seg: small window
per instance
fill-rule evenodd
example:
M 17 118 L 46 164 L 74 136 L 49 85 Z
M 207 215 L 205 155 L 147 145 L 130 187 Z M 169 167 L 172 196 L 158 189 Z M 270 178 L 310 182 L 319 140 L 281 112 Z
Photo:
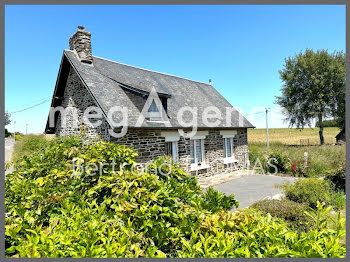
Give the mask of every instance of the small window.
M 159 112 L 159 110 L 154 100 L 153 100 L 148 110 L 148 112 Z
M 178 159 L 178 145 L 177 141 L 172 141 L 174 142 L 166 142 L 165 145 L 165 154 L 169 156 L 172 156 L 173 161 L 176 162 Z
M 190 151 L 191 163 L 199 163 L 204 162 L 204 139 L 193 139 L 195 140 L 190 140 Z
M 224 138 L 224 158 L 229 158 L 233 157 L 233 138 Z
M 148 118 L 151 120 L 161 120 L 162 118 L 162 116 L 161 112 L 156 103 L 155 100 L 153 100 L 148 110 Z

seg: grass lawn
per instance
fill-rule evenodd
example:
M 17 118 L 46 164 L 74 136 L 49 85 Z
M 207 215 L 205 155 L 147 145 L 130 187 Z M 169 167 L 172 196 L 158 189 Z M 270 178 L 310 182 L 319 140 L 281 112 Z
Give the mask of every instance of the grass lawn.
M 269 142 L 278 142 L 289 145 L 299 145 L 307 143 L 307 141 L 299 141 L 301 140 L 305 140 L 309 139 L 310 145 L 320 145 L 319 133 L 318 135 L 319 129 L 317 128 L 306 128 L 302 130 L 298 130 L 294 128 L 273 128 L 269 130 Z M 262 142 L 266 144 L 266 129 L 248 129 L 248 142 L 253 143 Z M 336 141 L 335 136 L 341 131 L 336 127 L 328 127 L 324 129 L 325 144 L 334 144 Z

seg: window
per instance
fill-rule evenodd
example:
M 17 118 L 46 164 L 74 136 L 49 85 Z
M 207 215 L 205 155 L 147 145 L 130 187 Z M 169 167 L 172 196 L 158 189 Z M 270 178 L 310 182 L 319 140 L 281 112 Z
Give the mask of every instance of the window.
M 233 157 L 233 138 L 224 138 L 224 158 L 229 158 Z
M 191 163 L 193 163 L 191 164 L 204 162 L 204 139 L 193 139 L 195 140 L 190 140 L 190 151 Z
M 158 107 L 155 101 L 156 100 L 153 100 L 148 110 L 148 116 L 150 120 L 161 120 L 162 118 L 161 112 Z
M 169 156 L 172 156 L 173 161 L 176 162 L 178 159 L 178 145 L 177 141 L 172 141 L 174 142 L 165 142 L 165 154 Z
M 153 100 L 148 110 L 148 112 L 155 112 L 153 113 L 158 112 L 159 112 L 159 110 L 154 100 Z

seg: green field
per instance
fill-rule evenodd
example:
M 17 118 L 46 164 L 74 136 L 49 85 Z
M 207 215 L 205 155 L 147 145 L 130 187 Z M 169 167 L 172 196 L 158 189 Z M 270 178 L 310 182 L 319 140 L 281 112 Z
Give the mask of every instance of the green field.
M 293 128 L 273 128 L 269 130 L 269 142 L 278 142 L 289 145 L 296 145 L 307 144 L 308 141 L 312 145 L 316 145 L 320 144 L 319 133 L 319 128 L 307 128 L 300 130 Z M 266 144 L 266 129 L 248 129 L 248 143 L 265 142 Z M 329 127 L 324 129 L 325 144 L 334 144 L 336 141 L 335 136 L 341 131 L 336 127 Z
M 269 137 L 270 145 L 268 149 L 266 145 L 266 129 L 250 129 L 248 132 L 248 140 L 250 155 L 250 159 L 253 165 L 255 164 L 256 158 L 263 159 L 267 153 L 276 152 L 290 158 L 291 164 L 296 163 L 298 160 L 303 161 L 305 152 L 308 154 L 308 161 L 311 161 L 310 168 L 310 176 L 314 176 L 318 177 L 323 175 L 327 172 L 336 170 L 341 166 L 345 166 L 345 145 L 335 145 L 335 135 L 339 132 L 339 128 L 325 128 L 324 133 L 326 145 L 320 146 L 319 144 L 318 129 L 313 129 L 309 128 L 300 131 L 296 129 L 269 129 Z M 310 146 L 302 146 L 300 143 L 300 139 L 309 139 L 310 142 Z

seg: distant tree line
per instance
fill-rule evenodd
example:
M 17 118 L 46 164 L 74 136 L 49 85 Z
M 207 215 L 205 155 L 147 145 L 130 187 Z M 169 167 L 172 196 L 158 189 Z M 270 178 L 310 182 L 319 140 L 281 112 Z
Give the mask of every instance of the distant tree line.
M 339 124 L 339 122 L 342 120 L 330 119 L 332 120 L 324 120 L 322 124 L 323 124 L 323 127 L 339 127 L 340 122 Z M 320 127 L 319 121 L 316 121 L 315 127 L 318 128 Z

